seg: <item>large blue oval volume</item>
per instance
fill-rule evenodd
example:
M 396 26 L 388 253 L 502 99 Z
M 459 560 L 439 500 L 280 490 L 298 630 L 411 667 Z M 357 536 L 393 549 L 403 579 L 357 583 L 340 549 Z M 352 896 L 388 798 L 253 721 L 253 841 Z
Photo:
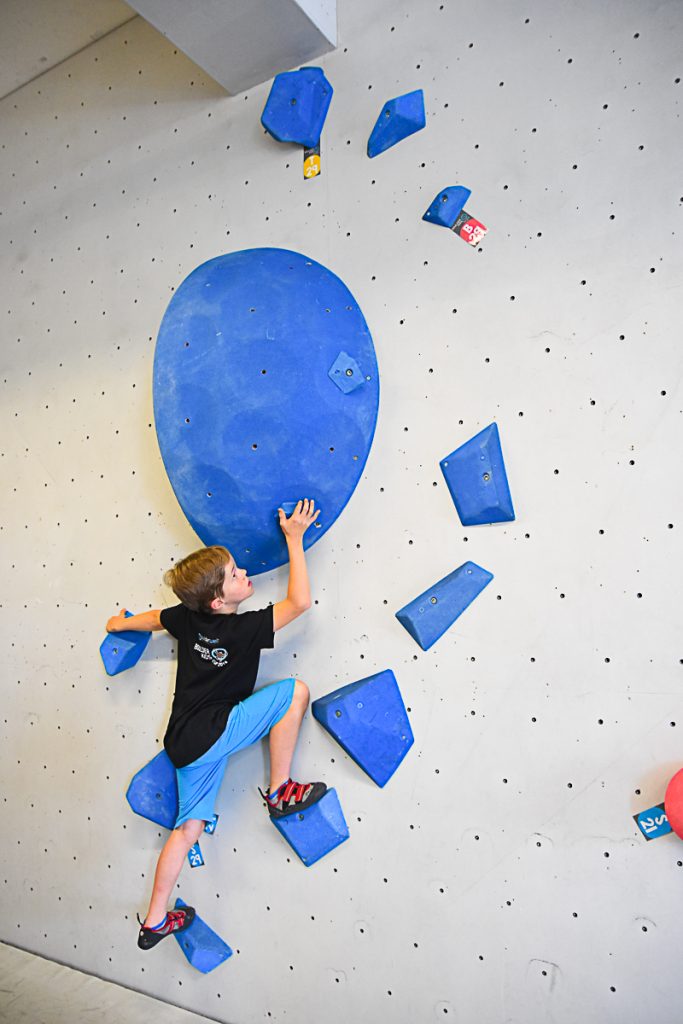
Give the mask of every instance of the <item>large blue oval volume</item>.
M 287 562 L 287 549 L 277 515 L 278 506 L 290 513 L 293 501 L 312 497 L 322 513 L 303 538 L 307 549 L 327 531 L 345 507 L 360 478 L 372 444 L 378 412 L 379 376 L 373 342 L 361 310 L 344 283 L 324 266 L 294 251 L 259 247 L 219 256 L 197 267 L 179 286 L 166 311 L 157 338 L 153 378 L 155 426 L 164 464 L 181 509 L 204 544 L 224 544 L 252 576 Z

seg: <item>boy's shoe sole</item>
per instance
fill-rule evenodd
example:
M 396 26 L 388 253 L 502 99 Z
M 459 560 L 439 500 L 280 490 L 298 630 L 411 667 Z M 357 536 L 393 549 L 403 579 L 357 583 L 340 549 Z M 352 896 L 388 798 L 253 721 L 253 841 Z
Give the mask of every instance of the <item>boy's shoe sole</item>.
M 321 782 L 317 782 L 302 786 L 298 783 L 293 783 L 289 780 L 292 786 L 292 795 L 295 795 L 296 788 L 298 787 L 305 791 L 310 784 L 310 789 L 305 798 L 297 801 L 292 801 L 290 795 L 290 802 L 281 808 L 276 805 L 274 806 L 259 787 L 259 792 L 264 799 L 271 818 L 282 818 L 306 810 L 316 803 L 324 796 L 327 791 L 327 785 Z
M 195 908 L 187 906 L 179 910 L 169 911 L 163 928 L 157 931 L 141 925 L 137 944 L 140 949 L 149 950 L 169 935 L 178 934 L 189 928 L 195 917 Z

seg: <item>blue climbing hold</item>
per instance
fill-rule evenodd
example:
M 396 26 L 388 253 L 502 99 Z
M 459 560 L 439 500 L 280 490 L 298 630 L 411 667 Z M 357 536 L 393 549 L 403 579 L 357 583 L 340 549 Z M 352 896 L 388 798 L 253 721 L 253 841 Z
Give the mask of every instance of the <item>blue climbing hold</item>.
M 423 219 L 432 223 L 452 229 L 469 198 L 472 191 L 462 186 L 448 186 L 436 196 L 423 216 Z
M 457 510 L 462 525 L 467 526 L 513 521 L 515 517 L 502 451 L 497 424 L 494 422 L 443 459 L 440 464 L 447 485 Z
M 317 803 L 301 812 L 297 812 L 282 818 L 271 818 L 272 822 L 306 866 L 310 866 L 349 838 L 349 831 L 335 790 L 330 788 Z
M 342 350 L 328 372 L 330 378 L 344 394 L 349 394 L 365 383 L 365 378 L 357 362 L 349 355 Z
M 393 672 L 387 670 L 350 684 L 314 701 L 311 706 L 314 717 L 329 732 L 356 763 L 381 787 L 390 779 L 414 742 L 412 731 L 401 694 Z
M 311 148 L 319 142 L 333 93 L 333 88 L 320 67 L 305 67 L 295 71 L 280 73 L 275 77 L 261 117 L 262 126 L 278 141 L 295 143 Z
M 127 790 L 126 799 L 134 812 L 168 829 L 173 829 L 178 816 L 178 796 L 176 770 L 164 749 L 145 766 L 135 774 Z
M 367 146 L 367 153 L 370 159 L 383 152 L 405 138 L 424 128 L 426 123 L 423 90 L 419 89 L 389 100 L 385 103 L 369 138 Z
M 193 922 L 185 931 L 174 934 L 176 941 L 190 964 L 202 973 L 209 973 L 232 956 L 233 951 L 225 941 L 204 922 L 199 916 L 195 915 Z M 187 904 L 181 899 L 177 897 L 174 909 L 182 909 Z
M 100 646 L 100 652 L 106 672 L 111 676 L 133 667 L 138 661 L 146 648 L 152 633 L 129 630 L 112 633 L 108 633 Z M 125 611 L 125 618 L 132 617 L 132 613 Z
M 396 613 L 397 618 L 424 651 L 428 650 L 444 633 L 488 584 L 494 578 L 491 573 L 472 562 L 466 562 L 419 596 Z
M 283 501 L 312 497 L 324 513 L 304 537 L 305 551 L 323 536 L 342 512 L 359 481 L 373 440 L 379 404 L 379 375 L 373 341 L 357 303 L 341 280 L 321 265 L 299 253 L 280 249 L 251 249 L 217 257 L 195 269 L 175 291 L 160 327 L 154 362 L 154 413 L 161 455 L 181 508 L 204 545 L 224 544 L 252 577 L 288 562 L 286 541 L 274 512 Z M 332 382 L 328 373 L 341 351 L 351 355 L 364 374 L 364 385 L 347 395 Z

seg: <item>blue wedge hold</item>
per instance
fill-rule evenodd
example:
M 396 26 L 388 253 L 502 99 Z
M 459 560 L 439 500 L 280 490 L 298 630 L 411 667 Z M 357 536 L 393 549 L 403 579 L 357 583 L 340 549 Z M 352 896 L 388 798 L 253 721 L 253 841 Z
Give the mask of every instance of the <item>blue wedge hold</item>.
M 186 930 L 173 935 L 189 963 L 200 972 L 206 974 L 213 970 L 232 956 L 233 951 L 226 942 L 203 921 L 199 916 L 195 915 L 193 922 Z M 185 902 L 177 897 L 174 909 L 181 909 L 186 906 Z
M 151 636 L 151 632 L 129 630 L 112 633 L 108 633 L 100 646 L 100 652 L 105 669 L 108 675 L 112 676 L 133 667 L 138 661 L 146 648 Z M 125 610 L 125 617 L 130 618 L 133 613 Z
M 467 526 L 498 523 L 515 520 L 515 515 L 503 457 L 498 427 L 495 421 L 439 462 L 462 525 Z
M 394 673 L 389 669 L 350 684 L 314 701 L 311 706 L 313 716 L 334 738 L 357 764 L 378 786 L 383 787 L 392 776 L 415 741 L 405 707 Z
M 367 156 L 372 158 L 425 127 L 426 121 L 423 90 L 418 89 L 387 101 L 380 112 L 367 144 Z
M 397 612 L 396 617 L 424 651 L 428 650 L 443 634 L 482 591 L 493 578 L 493 574 L 472 562 L 466 562 Z
M 178 814 L 178 793 L 176 771 L 166 751 L 164 749 L 134 775 L 126 793 L 126 799 L 134 812 L 166 828 L 173 830 Z
M 261 117 L 261 122 L 266 131 L 278 141 L 295 143 L 311 148 L 318 144 L 334 90 L 320 67 L 305 67 L 295 71 L 279 73 L 275 77 Z
M 310 866 L 349 838 L 349 832 L 338 797 L 334 789 L 329 789 L 319 801 L 303 811 L 294 813 L 281 818 L 270 818 L 273 824 L 306 866 Z

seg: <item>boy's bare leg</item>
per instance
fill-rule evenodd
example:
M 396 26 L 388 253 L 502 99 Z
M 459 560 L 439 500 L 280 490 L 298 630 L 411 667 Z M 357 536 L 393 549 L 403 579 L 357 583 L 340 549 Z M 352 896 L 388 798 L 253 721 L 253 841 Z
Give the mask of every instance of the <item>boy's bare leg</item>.
M 269 792 L 273 793 L 281 784 L 289 779 L 292 759 L 302 720 L 309 703 L 309 691 L 306 684 L 296 679 L 292 702 L 288 710 L 281 720 L 271 730 L 269 736 L 270 766 L 270 779 Z
M 172 831 L 159 857 L 155 875 L 153 891 L 148 911 L 144 922 L 147 927 L 153 927 L 159 924 L 165 917 L 171 893 L 180 873 L 186 856 L 191 848 L 198 841 L 206 822 L 194 819 L 185 822 L 179 828 Z

